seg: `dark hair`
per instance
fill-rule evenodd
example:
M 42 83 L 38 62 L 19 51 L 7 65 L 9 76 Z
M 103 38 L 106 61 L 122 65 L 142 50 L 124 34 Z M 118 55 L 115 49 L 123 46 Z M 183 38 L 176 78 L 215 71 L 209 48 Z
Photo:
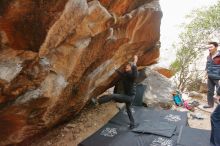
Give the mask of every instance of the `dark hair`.
M 211 44 L 215 46 L 216 47 L 218 47 L 218 43 L 216 42 L 210 42 L 207 44 L 210 44 L 211 46 Z

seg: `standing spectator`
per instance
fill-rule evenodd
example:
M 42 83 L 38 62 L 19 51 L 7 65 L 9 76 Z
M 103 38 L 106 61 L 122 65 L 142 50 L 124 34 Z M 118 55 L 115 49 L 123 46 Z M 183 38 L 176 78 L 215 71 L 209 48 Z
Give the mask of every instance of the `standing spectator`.
M 208 105 L 202 106 L 205 108 L 213 108 L 214 104 L 214 97 L 213 99 L 215 88 L 217 89 L 219 85 L 218 82 L 220 79 L 220 51 L 217 50 L 218 46 L 218 43 L 216 42 L 209 42 L 209 53 L 210 51 L 208 58 L 207 56 L 206 69 L 208 75 L 208 79 L 207 83 L 208 89 L 207 97 Z

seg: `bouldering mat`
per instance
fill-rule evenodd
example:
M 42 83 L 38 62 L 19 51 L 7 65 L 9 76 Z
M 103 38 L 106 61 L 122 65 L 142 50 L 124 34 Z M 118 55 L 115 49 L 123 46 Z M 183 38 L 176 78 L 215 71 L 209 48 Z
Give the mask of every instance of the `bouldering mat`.
M 81 142 L 78 146 L 162 146 L 160 145 L 167 146 L 175 146 L 177 141 L 178 133 L 179 135 L 178 129 L 178 127 L 187 125 L 187 113 L 185 112 L 180 112 L 169 110 L 158 110 L 148 109 L 145 107 L 133 106 L 132 108 L 132 112 L 137 123 L 141 124 L 149 120 L 159 122 L 166 122 L 175 125 L 177 129 L 172 137 L 170 138 L 153 134 L 147 134 L 132 132 L 132 131 L 129 127 L 129 119 L 128 119 L 126 111 L 123 109 L 117 114 L 106 124 L 101 128 L 93 134 Z
M 181 127 L 181 128 L 178 138 L 177 142 L 177 146 L 210 146 L 210 132 L 211 134 L 210 130 L 206 130 L 198 129 L 187 127 Z
M 169 122 L 157 122 L 150 120 L 148 121 L 142 122 L 139 126 L 131 130 L 134 132 L 140 133 L 144 133 L 151 134 L 167 137 L 172 137 L 176 129 L 176 125 L 168 123 Z

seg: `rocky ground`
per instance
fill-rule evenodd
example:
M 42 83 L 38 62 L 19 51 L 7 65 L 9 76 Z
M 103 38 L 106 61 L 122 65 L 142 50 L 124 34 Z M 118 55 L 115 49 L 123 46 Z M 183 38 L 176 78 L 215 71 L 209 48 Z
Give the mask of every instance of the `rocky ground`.
M 203 105 L 207 104 L 207 102 L 204 98 L 203 100 L 198 100 L 200 104 L 197 108 L 196 107 L 194 112 L 190 112 L 189 110 L 188 115 L 188 122 L 190 127 L 201 129 L 211 130 L 211 126 L 210 119 L 211 114 L 217 105 L 215 102 L 214 108 L 209 109 L 205 109 L 204 110 Z
M 103 105 L 94 107 L 93 105 L 89 105 L 82 111 L 80 115 L 75 118 L 74 118 L 69 122 L 59 126 L 44 134 L 28 142 L 22 144 L 22 146 L 77 146 L 78 143 L 93 133 L 101 127 L 118 112 L 118 110 L 115 103 L 109 103 Z M 199 100 L 198 100 L 200 104 L 200 106 L 196 108 L 195 107 L 195 111 L 188 111 L 188 120 L 189 126 L 194 128 L 210 130 L 211 129 L 210 122 L 210 117 L 211 111 L 200 108 L 206 103 L 205 99 Z M 173 109 L 180 111 L 185 111 L 186 109 L 178 107 L 174 107 Z
M 80 113 L 80 115 L 74 118 L 70 121 L 53 129 L 48 132 L 37 137 L 27 142 L 21 144 L 21 146 L 77 146 L 77 144 L 100 128 L 112 118 L 118 111 L 118 110 L 115 103 L 108 103 L 99 106 L 89 105 Z

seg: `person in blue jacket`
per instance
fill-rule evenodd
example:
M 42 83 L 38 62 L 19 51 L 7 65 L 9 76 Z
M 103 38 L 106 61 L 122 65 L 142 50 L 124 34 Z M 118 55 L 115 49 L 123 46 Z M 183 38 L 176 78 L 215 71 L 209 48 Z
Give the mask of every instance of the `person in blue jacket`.
M 217 50 L 218 46 L 218 43 L 216 42 L 209 42 L 209 53 L 210 51 L 208 58 L 207 56 L 206 69 L 208 77 L 207 86 L 208 86 L 208 90 L 207 97 L 208 105 L 202 106 L 205 108 L 213 108 L 214 104 L 214 97 L 215 86 L 217 90 L 219 85 L 218 81 L 220 80 L 220 51 Z
M 101 96 L 98 100 L 94 98 L 92 98 L 92 102 L 96 104 L 101 104 L 106 103 L 110 101 L 114 101 L 127 104 L 126 105 L 126 108 L 127 112 L 130 122 L 130 128 L 132 129 L 138 125 L 134 120 L 131 109 L 131 104 L 133 101 L 135 97 L 136 93 L 136 81 L 138 74 L 138 72 L 136 64 L 138 60 L 138 58 L 135 54 L 133 62 L 129 62 L 125 67 L 123 72 L 121 72 L 118 70 L 115 71 L 120 75 L 120 79 L 122 80 L 124 90 L 124 94 L 110 94 Z

